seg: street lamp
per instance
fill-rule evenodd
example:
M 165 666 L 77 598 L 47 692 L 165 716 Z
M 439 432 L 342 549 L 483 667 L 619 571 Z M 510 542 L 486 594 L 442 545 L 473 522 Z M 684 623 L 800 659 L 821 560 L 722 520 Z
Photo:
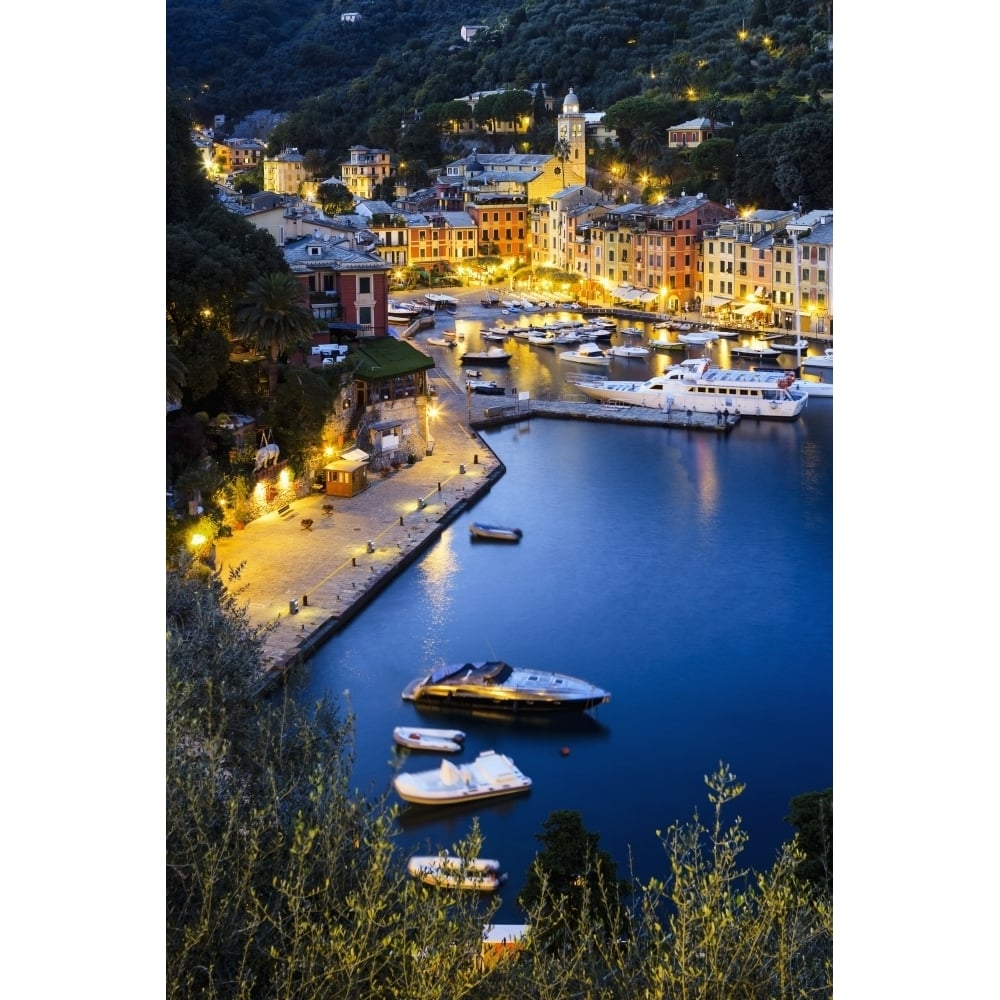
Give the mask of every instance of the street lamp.
M 428 402 L 425 405 L 425 418 L 424 423 L 426 447 L 426 455 L 432 455 L 434 447 L 434 441 L 430 434 L 430 420 L 437 417 L 439 412 L 436 406 Z

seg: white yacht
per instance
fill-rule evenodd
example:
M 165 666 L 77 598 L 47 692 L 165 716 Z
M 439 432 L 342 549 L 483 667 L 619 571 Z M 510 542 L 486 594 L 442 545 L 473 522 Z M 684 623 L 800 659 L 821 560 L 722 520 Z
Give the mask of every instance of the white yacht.
M 647 408 L 708 413 L 718 413 L 720 409 L 727 413 L 775 419 L 795 420 L 807 405 L 808 395 L 794 386 L 794 375 L 779 371 L 745 371 L 710 367 L 709 359 L 699 358 L 686 360 L 643 382 L 613 380 L 597 377 L 567 377 L 585 395 L 601 402 L 616 402 Z

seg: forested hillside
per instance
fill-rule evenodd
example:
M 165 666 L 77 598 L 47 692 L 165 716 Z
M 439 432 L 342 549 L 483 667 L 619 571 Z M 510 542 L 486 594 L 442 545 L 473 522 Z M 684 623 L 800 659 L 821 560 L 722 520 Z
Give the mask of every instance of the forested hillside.
M 314 103 L 339 110 L 339 124 L 328 136 L 337 147 L 369 141 L 373 129 L 395 129 L 406 112 L 479 90 L 544 81 L 550 94 L 562 97 L 572 85 L 584 108 L 605 109 L 623 98 L 645 95 L 665 97 L 718 93 L 723 97 L 781 91 L 805 97 L 832 88 L 831 0 L 627 0 L 499 0 L 469 4 L 445 0 L 167 0 L 167 86 L 190 100 L 196 118 L 224 113 L 232 120 L 260 107 L 292 112 Z M 459 36 L 462 24 L 487 25 L 467 44 Z M 361 22 L 340 22 L 344 11 L 359 11 Z

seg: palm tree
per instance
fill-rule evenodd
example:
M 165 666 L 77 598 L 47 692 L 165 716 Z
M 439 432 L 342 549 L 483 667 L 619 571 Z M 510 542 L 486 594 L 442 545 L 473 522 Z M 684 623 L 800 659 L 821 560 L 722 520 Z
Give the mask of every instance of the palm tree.
M 268 409 L 273 411 L 276 396 L 279 356 L 290 350 L 310 347 L 316 324 L 308 304 L 304 288 L 290 272 L 275 272 L 256 279 L 249 287 L 245 303 L 239 307 L 236 317 L 237 334 L 248 346 L 269 358 L 268 379 Z

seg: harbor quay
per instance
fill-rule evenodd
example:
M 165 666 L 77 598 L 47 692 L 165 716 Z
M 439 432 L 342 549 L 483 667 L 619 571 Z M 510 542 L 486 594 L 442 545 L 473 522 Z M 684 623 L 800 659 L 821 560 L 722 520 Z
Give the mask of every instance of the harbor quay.
M 214 565 L 224 583 L 236 594 L 252 625 L 271 627 L 263 638 L 264 666 L 261 689 L 267 689 L 311 655 L 340 628 L 367 606 L 393 579 L 423 553 L 455 518 L 465 511 L 503 475 L 503 465 L 477 434 L 459 420 L 442 420 L 436 425 L 434 452 L 384 478 L 372 477 L 366 490 L 350 498 L 315 493 L 296 500 L 285 509 L 270 512 L 216 543 Z M 230 571 L 240 567 L 239 577 L 230 583 Z

